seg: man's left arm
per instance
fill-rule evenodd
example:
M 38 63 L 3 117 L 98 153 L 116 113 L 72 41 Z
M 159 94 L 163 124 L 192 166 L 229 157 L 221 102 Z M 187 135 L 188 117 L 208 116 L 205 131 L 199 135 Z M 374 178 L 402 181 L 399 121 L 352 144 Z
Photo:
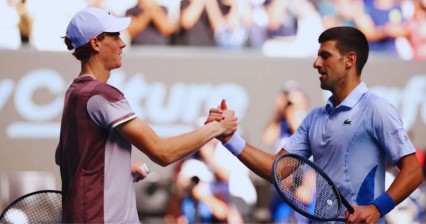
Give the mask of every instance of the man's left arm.
M 405 199 L 422 183 L 423 179 L 423 172 L 421 168 L 417 158 L 414 153 L 401 158 L 395 165 L 400 169 L 395 179 L 387 191 L 387 193 L 391 196 L 394 201 L 396 205 L 403 201 Z
M 405 199 L 423 182 L 423 172 L 415 155 L 416 154 L 410 154 L 403 157 L 395 164 L 400 169 L 395 179 L 387 191 L 374 200 L 372 204 L 365 206 L 354 206 L 355 212 L 356 213 L 350 214 L 346 211 L 347 223 L 377 223 L 377 221 Z

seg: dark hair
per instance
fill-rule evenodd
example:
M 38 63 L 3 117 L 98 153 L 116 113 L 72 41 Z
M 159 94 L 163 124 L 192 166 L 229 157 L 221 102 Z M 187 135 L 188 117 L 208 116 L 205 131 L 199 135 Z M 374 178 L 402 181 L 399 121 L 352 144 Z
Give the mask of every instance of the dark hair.
M 72 44 L 72 42 L 67 36 L 63 37 L 68 50 L 74 50 L 73 55 L 77 60 L 83 61 L 87 60 L 95 53 L 91 47 L 90 43 L 89 42 L 76 49 L 74 47 Z M 98 40 L 102 40 L 105 37 L 107 33 L 102 33 L 96 37 Z
M 356 68 L 359 74 L 361 74 L 363 68 L 367 61 L 369 53 L 369 45 L 367 40 L 364 34 L 359 30 L 353 27 L 345 26 L 337 27 L 330 28 L 324 31 L 319 37 L 318 42 L 321 43 L 334 40 L 336 41 L 336 46 L 342 56 L 343 55 L 353 51 L 357 55 L 357 59 Z

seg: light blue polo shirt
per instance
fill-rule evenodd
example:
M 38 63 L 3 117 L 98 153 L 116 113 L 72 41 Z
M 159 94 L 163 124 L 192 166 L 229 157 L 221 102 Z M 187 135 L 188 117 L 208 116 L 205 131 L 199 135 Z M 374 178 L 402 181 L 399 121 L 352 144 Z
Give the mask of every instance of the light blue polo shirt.
M 326 105 L 314 109 L 305 119 L 283 148 L 289 152 L 301 155 L 307 158 L 312 156 L 315 163 L 327 173 L 350 204 L 355 205 L 367 205 L 385 191 L 385 170 L 387 160 L 393 165 L 401 158 L 409 154 L 415 153 L 415 148 L 408 138 L 398 111 L 386 100 L 368 91 L 367 86 L 363 82 L 358 85 L 342 103 L 334 108 L 331 96 Z

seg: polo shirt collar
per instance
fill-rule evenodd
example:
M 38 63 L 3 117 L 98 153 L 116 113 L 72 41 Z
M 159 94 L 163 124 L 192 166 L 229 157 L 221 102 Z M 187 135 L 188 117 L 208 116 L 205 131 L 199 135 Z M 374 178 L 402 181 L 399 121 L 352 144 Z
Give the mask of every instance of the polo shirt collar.
M 345 108 L 350 109 L 359 101 L 363 94 L 367 92 L 369 90 L 364 82 L 361 82 L 355 89 L 351 91 L 351 92 L 344 100 L 341 104 L 336 107 L 337 108 L 335 109 L 340 108 L 344 109 Z M 333 103 L 333 96 L 330 96 L 328 100 L 326 106 L 326 111 L 330 113 L 330 112 L 334 110 Z

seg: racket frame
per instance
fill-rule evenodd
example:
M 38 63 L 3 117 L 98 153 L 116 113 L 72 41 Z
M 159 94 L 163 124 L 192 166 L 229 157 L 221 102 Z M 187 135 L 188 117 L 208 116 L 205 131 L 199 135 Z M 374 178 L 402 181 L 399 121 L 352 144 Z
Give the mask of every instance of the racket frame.
M 62 192 L 58 190 L 38 190 L 40 191 L 35 191 L 21 196 L 9 204 L 3 211 L 0 215 L 0 221 L 4 219 L 4 217 L 8 211 L 12 208 L 18 203 L 25 198 L 38 194 L 45 193 L 51 193 L 60 194 L 62 197 Z
M 339 190 L 329 176 L 313 162 L 299 155 L 291 153 L 287 153 L 280 156 L 274 160 L 273 167 L 272 171 L 273 183 L 276 189 L 284 200 L 295 210 L 306 217 L 318 221 L 335 221 L 344 222 L 347 220 L 344 218 L 339 218 L 338 216 L 340 213 L 343 204 L 350 213 L 352 214 L 354 211 L 353 207 L 350 204 L 341 194 Z M 282 192 L 275 174 L 276 174 L 276 168 L 279 160 L 284 157 L 288 157 L 299 160 L 305 163 L 313 168 L 317 172 L 330 184 L 337 195 L 339 211 L 335 217 L 329 218 L 324 218 L 318 217 L 306 212 L 295 205 L 292 201 L 288 199 L 286 195 Z

